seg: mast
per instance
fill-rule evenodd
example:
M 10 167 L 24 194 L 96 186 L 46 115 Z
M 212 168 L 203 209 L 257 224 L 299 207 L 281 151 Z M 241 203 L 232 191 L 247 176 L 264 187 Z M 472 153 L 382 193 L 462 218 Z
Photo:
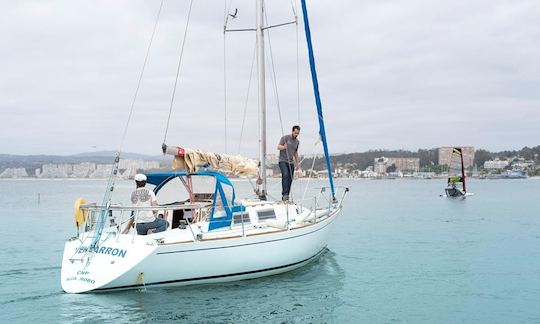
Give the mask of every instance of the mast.
M 256 51 L 257 59 L 258 81 L 258 93 L 259 115 L 259 158 L 261 164 L 259 170 L 260 170 L 258 182 L 258 188 L 257 193 L 260 199 L 266 200 L 266 119 L 266 110 L 265 87 L 265 66 L 264 55 L 263 12 L 263 0 L 257 0 L 256 7 L 257 11 L 256 16 Z
M 462 175 L 463 187 L 463 191 L 466 192 L 466 178 L 464 165 L 463 150 L 462 148 L 459 148 L 461 161 L 461 169 Z

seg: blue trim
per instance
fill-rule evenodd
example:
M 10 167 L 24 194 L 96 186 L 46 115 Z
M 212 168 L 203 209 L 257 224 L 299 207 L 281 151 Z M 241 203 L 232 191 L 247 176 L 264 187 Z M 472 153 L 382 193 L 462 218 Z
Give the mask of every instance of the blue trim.
M 234 213 L 245 212 L 246 209 L 245 206 L 241 205 L 234 205 L 231 210 L 233 214 Z
M 315 98 L 317 108 L 319 125 L 319 132 L 322 141 L 328 173 L 331 190 L 332 194 L 332 198 L 335 199 L 335 192 L 330 161 L 324 123 L 322 108 L 319 91 L 317 76 L 315 65 L 315 61 L 313 51 L 307 10 L 305 0 L 301 0 L 303 14 L 305 31 L 308 48 L 310 67 L 311 72 Z
M 220 183 L 218 181 L 216 184 L 216 190 L 214 194 L 213 204 L 211 214 L 208 230 L 209 231 L 219 228 L 230 226 L 232 219 L 232 212 L 227 200 L 227 198 Z M 220 198 L 224 209 L 227 216 L 216 218 L 214 217 L 215 207 L 216 209 L 217 194 L 219 193 Z
M 202 175 L 213 176 L 219 181 L 228 185 L 233 186 L 229 179 L 224 175 L 218 172 L 214 171 L 199 171 L 194 173 L 178 172 L 170 172 L 156 173 L 146 174 L 147 178 L 147 183 L 152 184 L 158 186 L 162 186 L 167 182 L 171 180 L 176 177 L 191 175 Z

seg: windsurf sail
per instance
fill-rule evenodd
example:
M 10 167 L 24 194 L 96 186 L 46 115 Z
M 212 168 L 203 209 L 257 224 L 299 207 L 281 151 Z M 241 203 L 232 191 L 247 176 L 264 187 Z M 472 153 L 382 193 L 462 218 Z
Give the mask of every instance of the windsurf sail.
M 464 164 L 463 159 L 463 152 L 462 148 L 454 147 L 452 150 L 448 175 L 448 187 L 449 187 L 461 190 L 464 194 L 466 191 L 466 180 Z

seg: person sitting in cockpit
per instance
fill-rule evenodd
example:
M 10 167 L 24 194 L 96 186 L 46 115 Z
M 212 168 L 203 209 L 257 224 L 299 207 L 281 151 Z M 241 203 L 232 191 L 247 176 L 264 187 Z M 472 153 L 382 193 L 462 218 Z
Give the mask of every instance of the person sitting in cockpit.
M 137 233 L 140 235 L 146 235 L 152 228 L 154 233 L 162 232 L 166 230 L 168 226 L 168 222 L 161 218 L 155 216 L 155 211 L 149 210 L 136 210 L 135 216 Z M 145 207 L 158 206 L 157 199 L 153 191 L 145 187 L 147 178 L 144 174 L 137 174 L 134 179 L 136 183 L 136 188 L 131 195 L 131 201 L 135 207 Z

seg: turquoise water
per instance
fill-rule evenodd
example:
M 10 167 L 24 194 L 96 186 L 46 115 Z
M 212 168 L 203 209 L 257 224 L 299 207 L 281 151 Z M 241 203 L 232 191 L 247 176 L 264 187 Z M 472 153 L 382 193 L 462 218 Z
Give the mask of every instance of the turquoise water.
M 4 225 L 0 227 L 1 244 L 0 249 L 0 323 L 27 323 L 31 322 L 56 323 L 126 322 L 249 323 L 259 322 L 282 323 L 390 323 L 540 323 L 540 205 L 537 200 L 540 193 L 540 179 L 521 180 L 472 180 L 469 187 L 476 195 L 464 201 L 454 201 L 438 197 L 443 190 L 444 180 L 395 180 L 337 181 L 352 188 L 342 215 L 338 220 L 326 253 L 310 265 L 289 273 L 270 277 L 224 284 L 110 293 L 73 295 L 63 293 L 60 284 L 60 267 L 64 240 L 76 234 L 72 216 L 73 201 L 80 196 L 100 201 L 105 181 L 0 180 L 0 208 Z M 131 189 L 131 182 L 122 182 L 117 187 L 118 194 L 126 196 Z M 250 188 L 245 181 L 236 185 L 244 191 Z M 273 183 L 271 187 L 275 192 L 280 185 Z

